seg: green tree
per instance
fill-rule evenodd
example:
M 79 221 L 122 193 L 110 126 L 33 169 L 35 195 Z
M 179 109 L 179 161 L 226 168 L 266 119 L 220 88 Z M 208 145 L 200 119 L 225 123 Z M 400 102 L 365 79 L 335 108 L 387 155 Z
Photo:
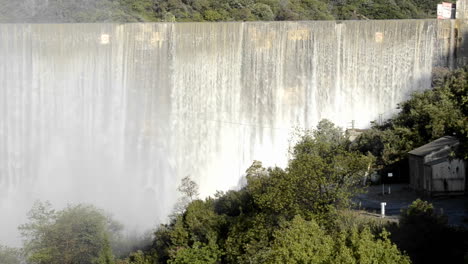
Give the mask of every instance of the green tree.
M 270 7 L 270 6 L 267 5 L 262 3 L 256 3 L 252 8 L 252 13 L 260 20 L 264 20 L 268 21 L 270 20 L 274 20 L 274 14 Z
M 211 243 L 207 245 L 200 242 L 196 242 L 190 247 L 186 248 L 182 248 L 177 251 L 175 257 L 167 262 L 170 264 L 212 264 L 219 263 L 220 259 L 222 253 L 221 252 L 216 244 Z
M 270 242 L 273 238 L 273 232 L 277 226 L 276 224 L 277 220 L 271 215 L 263 213 L 257 211 L 255 214 L 249 216 L 243 214 L 233 219 L 230 225 L 229 231 L 225 240 L 226 263 L 237 263 L 241 264 L 256 263 L 265 263 L 269 250 Z
M 1 245 L 0 246 L 0 263 L 5 264 L 19 264 L 21 263 L 20 258 L 20 253 L 18 250 Z
M 468 158 L 468 72 L 466 67 L 452 72 L 439 69 L 433 82 L 433 89 L 413 94 L 410 99 L 399 104 L 400 112 L 382 125 L 375 125 L 369 130 L 360 135 L 352 145 L 353 148 L 363 153 L 371 152 L 377 159 L 377 167 L 380 168 L 394 164 L 406 158 L 408 152 L 422 145 L 446 135 L 455 136 L 460 140 L 461 144 L 457 151 L 458 157 Z
M 216 10 L 209 9 L 204 12 L 204 19 L 207 21 L 221 21 L 223 18 L 223 16 Z
M 57 212 L 52 209 L 49 203 L 36 202 L 29 214 L 29 223 L 20 226 L 19 228 L 25 240 L 24 248 L 25 254 L 29 263 L 42 264 L 73 264 L 77 263 L 88 264 L 108 264 L 113 263 L 113 256 L 109 241 L 112 232 L 117 231 L 112 229 L 118 226 L 100 210 L 90 205 L 83 205 L 69 206 L 62 210 Z
M 192 199 L 190 203 L 166 225 L 161 226 L 156 232 L 153 249 L 159 263 L 234 263 L 238 264 L 257 263 L 398 263 L 405 264 L 409 262 L 387 238 L 388 234 L 382 231 L 381 225 L 376 224 L 374 236 L 363 221 L 349 224 L 340 224 L 337 212 L 350 203 L 350 198 L 362 189 L 361 182 L 373 159 L 350 149 L 350 144 L 342 130 L 329 121 L 324 120 L 313 130 L 300 133 L 297 143 L 291 151 L 292 157 L 287 168 L 264 168 L 260 161 L 255 161 L 246 171 L 247 185 L 239 191 L 218 192 L 215 197 L 204 200 Z M 196 185 L 187 176 L 178 190 L 190 197 Z
M 391 238 L 401 249 L 407 252 L 414 264 L 425 263 L 462 263 L 465 255 L 468 249 L 468 231 L 464 229 L 455 228 L 448 225 L 446 216 L 436 211 L 431 203 L 417 199 L 407 208 L 402 210 L 399 226 L 393 228 Z M 444 251 L 444 255 L 439 253 Z
M 297 215 L 292 221 L 285 224 L 273 234 L 275 238 L 272 244 L 270 254 L 268 258 L 268 263 L 288 263 L 292 264 L 307 263 L 331 263 L 331 257 L 333 250 L 333 239 L 314 221 L 306 221 Z
M 184 217 L 184 222 L 186 227 L 189 232 L 190 236 L 190 240 L 194 242 L 202 242 L 208 244 L 211 242 L 216 243 L 218 239 L 218 234 L 220 233 L 220 229 L 224 223 L 224 217 L 215 213 L 214 208 L 214 203 L 212 199 L 208 199 L 205 201 L 197 200 L 192 202 L 187 208 Z
M 177 190 L 183 194 L 184 196 L 188 198 L 190 202 L 195 201 L 193 200 L 198 199 L 199 194 L 198 185 L 191 179 L 189 175 L 188 175 L 181 180 L 181 183 Z
M 388 237 L 389 233 L 384 230 L 380 235 L 380 237 L 376 237 L 371 233 L 370 229 L 367 227 L 360 231 L 355 229 L 348 231 L 346 235 L 341 238 L 347 237 L 343 240 L 338 240 L 338 250 L 335 251 L 336 255 L 334 258 L 347 258 L 345 251 L 340 250 L 340 247 L 347 246 L 351 255 L 354 260 L 348 263 L 370 264 L 374 263 L 391 264 L 395 263 L 406 264 L 411 264 L 410 260 L 408 256 L 401 254 L 396 245 L 392 243 Z
M 147 256 L 140 250 L 130 254 L 130 256 L 124 260 L 118 260 L 117 259 L 116 264 L 154 264 L 153 260 L 151 256 Z
M 175 206 L 174 210 L 176 215 L 179 214 L 183 213 L 185 209 L 190 203 L 199 198 L 199 188 L 196 182 L 191 179 L 190 175 L 185 176 L 187 177 L 182 178 L 181 182 L 177 189 L 180 193 L 182 195 L 179 199 Z
M 362 190 L 362 180 L 368 172 L 373 161 L 372 158 L 353 151 L 348 150 L 349 143 L 342 130 L 336 127 L 329 120 L 322 120 L 315 130 L 304 132 L 300 137 L 298 142 L 292 150 L 292 158 L 286 171 L 279 168 L 268 169 L 268 173 L 255 176 L 247 176 L 249 189 L 259 207 L 265 210 L 291 216 L 298 214 L 304 216 L 311 213 L 322 218 L 322 213 L 327 213 L 338 207 L 348 206 L 351 197 Z
M 408 257 L 401 254 L 397 247 L 388 239 L 388 233 L 384 231 L 380 237 L 375 237 L 367 227 L 361 231 L 354 229 L 344 232 L 336 234 L 330 233 L 322 228 L 313 220 L 307 221 L 298 216 L 291 221 L 284 223 L 274 234 L 275 239 L 272 244 L 267 263 L 357 263 L 367 264 L 376 263 L 382 263 L 391 264 L 395 263 L 404 264 L 409 264 L 410 262 Z
M 0 0 L 0 21 L 5 22 L 128 22 L 151 21 L 165 21 L 169 22 L 180 21 L 225 21 L 240 20 L 244 21 L 257 20 L 297 20 L 356 19 L 391 19 L 414 18 L 435 18 L 435 7 L 437 2 L 433 0 L 400 0 L 396 1 L 384 0 L 333 0 L 329 1 L 323 0 L 157 0 L 62 0 L 38 1 L 18 0 L 14 1 L 6 0 Z

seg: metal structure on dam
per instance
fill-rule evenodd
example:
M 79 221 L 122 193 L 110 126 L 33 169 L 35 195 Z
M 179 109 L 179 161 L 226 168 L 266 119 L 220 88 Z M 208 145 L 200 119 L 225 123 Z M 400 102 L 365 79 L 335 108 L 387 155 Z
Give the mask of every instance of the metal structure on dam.
M 384 20 L 380 21 L 319 21 L 297 22 L 96 24 L 0 24 L 0 212 L 0 242 L 25 219 L 26 212 L 36 199 L 48 200 L 58 207 L 73 202 L 88 202 L 111 211 L 119 221 L 147 227 L 171 212 L 176 196 L 176 187 L 182 177 L 189 175 L 200 185 L 202 194 L 206 195 L 237 186 L 240 177 L 253 160 L 261 160 L 266 165 L 286 165 L 289 140 L 294 127 L 312 128 L 320 119 L 328 118 L 344 128 L 354 119 L 359 127 L 364 127 L 381 114 L 386 117 L 395 112 L 396 106 L 413 92 L 430 88 L 433 67 L 453 67 L 466 61 L 463 35 L 467 29 L 465 20 Z

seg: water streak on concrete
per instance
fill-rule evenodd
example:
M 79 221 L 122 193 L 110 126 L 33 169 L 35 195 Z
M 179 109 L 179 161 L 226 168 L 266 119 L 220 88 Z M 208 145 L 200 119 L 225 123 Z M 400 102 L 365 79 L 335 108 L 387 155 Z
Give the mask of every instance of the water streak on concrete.
M 163 219 L 171 210 L 176 197 L 176 187 L 180 178 L 190 174 L 200 185 L 202 194 L 207 195 L 236 186 L 240 176 L 255 158 L 267 165 L 286 165 L 288 141 L 294 126 L 311 128 L 322 118 L 328 118 L 345 128 L 354 120 L 359 127 L 364 127 L 381 114 L 386 117 L 395 112 L 396 105 L 415 91 L 420 91 L 430 87 L 433 66 L 450 66 L 454 61 L 454 23 L 447 21 L 425 20 L 388 21 L 229 23 L 91 24 L 0 24 L 0 210 L 5 217 L 0 218 L 0 242 L 5 239 L 8 232 L 24 220 L 25 213 L 35 199 L 48 199 L 60 207 L 70 202 L 90 202 L 113 212 L 119 220 L 145 227 Z

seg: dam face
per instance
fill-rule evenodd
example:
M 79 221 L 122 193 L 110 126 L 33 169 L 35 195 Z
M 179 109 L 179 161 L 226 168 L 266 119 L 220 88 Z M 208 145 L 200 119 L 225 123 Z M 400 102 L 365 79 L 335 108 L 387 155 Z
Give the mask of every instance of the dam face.
M 453 56 L 457 39 L 455 21 L 417 20 L 384 21 L 232 23 L 82 24 L 0 24 L 0 213 L 0 244 L 17 242 L 16 227 L 25 222 L 26 214 L 35 199 L 48 200 L 58 207 L 71 203 L 88 202 L 110 211 L 116 219 L 130 226 L 150 227 L 170 214 L 177 196 L 176 188 L 181 178 L 189 175 L 199 184 L 202 195 L 208 195 L 237 186 L 241 175 L 255 159 L 263 161 L 264 165 L 286 165 L 288 142 L 295 127 L 312 128 L 324 117 L 343 127 L 348 127 L 354 119 L 358 127 L 365 127 L 381 114 L 384 118 L 395 112 L 396 106 L 413 92 L 428 89 L 431 83 L 431 73 L 434 66 L 452 67 L 462 58 Z

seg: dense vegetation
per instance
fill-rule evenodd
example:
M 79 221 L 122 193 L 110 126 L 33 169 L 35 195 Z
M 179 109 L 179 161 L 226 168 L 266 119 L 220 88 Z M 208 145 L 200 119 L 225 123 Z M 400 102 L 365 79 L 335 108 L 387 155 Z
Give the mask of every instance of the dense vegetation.
M 29 223 L 19 227 L 26 239 L 24 254 L 29 263 L 39 264 L 52 263 L 91 263 L 104 264 L 117 263 L 121 264 L 180 263 L 338 263 L 410 263 L 408 257 L 401 253 L 389 239 L 386 230 L 372 229 L 366 225 L 343 224 L 353 220 L 342 212 L 349 207 L 350 197 L 360 191 L 363 175 L 369 172 L 373 159 L 349 148 L 350 143 L 343 132 L 327 120 L 322 120 L 315 130 L 303 132 L 292 151 L 292 157 L 287 168 L 264 168 L 256 161 L 247 171 L 247 184 L 240 190 L 217 194 L 215 198 L 198 199 L 197 185 L 189 177 L 182 180 L 179 190 L 183 195 L 180 206 L 186 208 L 175 212 L 170 223 L 162 226 L 156 231 L 154 241 L 144 252 L 138 250 L 126 259 L 115 261 L 110 244 L 113 234 L 118 233 L 117 225 L 94 207 L 81 205 L 68 207 L 57 213 L 41 202 L 31 210 Z
M 0 245 L 0 263 L 5 264 L 19 264 L 21 263 L 20 260 L 21 255 L 19 251 L 15 249 L 10 248 L 5 246 Z
M 274 168 L 263 168 L 259 162 L 254 163 L 247 171 L 247 185 L 239 191 L 230 191 L 226 193 L 218 193 L 216 197 L 191 202 L 183 213 L 175 215 L 170 224 L 161 227 L 155 234 L 155 241 L 150 254 L 157 263 L 334 263 L 337 259 L 344 263 L 370 263 L 375 260 L 381 263 L 409 263 L 408 258 L 400 253 L 396 247 L 389 241 L 385 232 L 374 234 L 367 228 L 340 228 L 340 222 L 335 220 L 341 209 L 348 205 L 349 199 L 356 192 L 363 175 L 367 172 L 372 159 L 359 153 L 347 150 L 349 143 L 342 132 L 328 121 L 322 121 L 314 131 L 304 133 L 292 151 L 293 157 L 286 169 Z
M 431 0 L 292 0 L 52 0 L 46 1 L 12 0 L 0 0 L 0 22 L 112 22 L 161 21 L 227 21 L 286 20 L 375 19 L 434 18 L 436 14 L 436 5 L 441 1 Z
M 413 94 L 411 98 L 399 105 L 400 112 L 391 119 L 382 124 L 375 123 L 371 129 L 364 132 L 353 144 L 353 148 L 365 153 L 371 153 L 377 158 L 376 167 L 381 169 L 405 160 L 409 151 L 443 136 L 449 135 L 457 137 L 460 141 L 461 145 L 455 154 L 468 160 L 468 67 L 450 72 L 445 69 L 436 69 L 433 82 L 433 89 Z
M 321 121 L 315 130 L 303 132 L 292 151 L 292 157 L 286 169 L 272 168 L 265 169 L 256 161 L 247 171 L 247 185 L 241 190 L 218 194 L 217 199 L 197 200 L 189 203 L 186 210 L 156 232 L 153 245 L 146 255 L 149 259 L 142 263 L 200 263 L 408 263 L 409 259 L 399 251 L 397 247 L 410 256 L 413 263 L 461 263 L 468 260 L 468 230 L 449 226 L 444 215 L 436 213 L 431 204 L 418 200 L 402 212 L 399 224 L 380 222 L 360 216 L 347 210 L 351 197 L 360 191 L 359 180 L 374 169 L 384 169 L 404 160 L 408 151 L 445 135 L 454 135 L 462 142 L 456 155 L 467 158 L 468 128 L 468 69 L 464 68 L 451 72 L 444 69 L 437 69 L 431 90 L 413 94 L 410 99 L 398 105 L 401 111 L 383 124 L 376 124 L 353 142 L 349 142 L 342 131 L 326 120 Z M 385 229 L 391 230 L 391 236 Z
M 26 240 L 23 250 L 27 263 L 48 264 L 89 263 L 105 264 L 113 262 L 113 255 L 110 246 L 110 239 L 113 234 L 117 234 L 120 226 L 106 217 L 104 213 L 92 206 L 83 205 L 71 206 L 57 212 L 51 208 L 51 204 L 45 203 L 37 202 L 31 210 L 29 214 L 29 223 L 20 226 L 19 229 Z
M 429 203 L 418 199 L 406 209 L 402 210 L 399 225 L 388 227 L 391 232 L 391 240 L 398 245 L 398 247 L 409 255 L 414 264 L 437 263 L 468 263 L 468 230 L 457 227 L 449 226 L 445 215 L 436 212 L 435 208 Z

